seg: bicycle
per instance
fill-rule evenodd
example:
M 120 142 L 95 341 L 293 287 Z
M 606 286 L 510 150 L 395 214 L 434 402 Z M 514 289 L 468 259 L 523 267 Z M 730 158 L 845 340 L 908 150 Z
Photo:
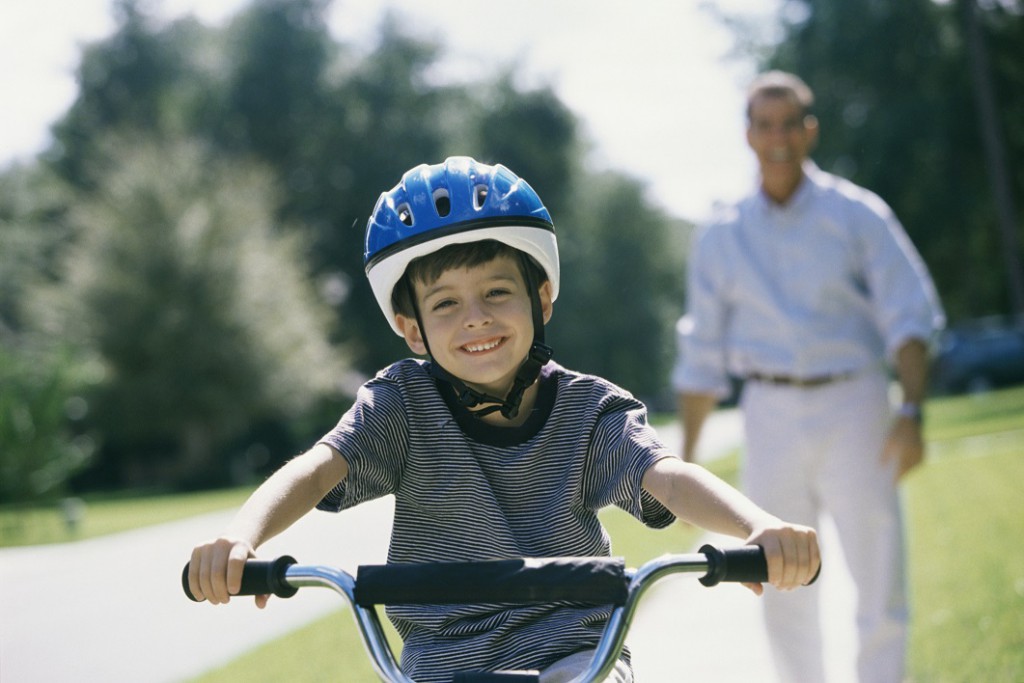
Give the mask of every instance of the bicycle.
M 579 603 L 614 607 L 588 668 L 570 683 L 592 683 L 603 680 L 611 671 L 620 654 L 637 607 L 645 591 L 662 578 L 678 573 L 703 573 L 698 581 L 708 588 L 722 582 L 767 582 L 767 565 L 763 551 L 758 545 L 724 549 L 706 544 L 696 553 L 662 555 L 635 569 L 627 569 L 622 558 L 529 558 L 467 562 L 415 563 L 359 566 L 355 577 L 342 569 L 320 565 L 302 565 L 286 554 L 273 560 L 249 560 L 244 567 L 240 595 L 270 594 L 283 598 L 294 596 L 300 588 L 315 586 L 331 588 L 350 604 L 362 642 L 380 679 L 387 683 L 416 683 L 404 673 L 385 637 L 375 606 L 394 604 L 462 604 L 492 602 L 526 604 L 567 600 Z M 456 672 L 451 683 L 538 683 L 539 675 L 537 671 L 465 672 Z M 183 590 L 190 599 L 196 600 L 188 586 L 188 563 L 182 573 Z

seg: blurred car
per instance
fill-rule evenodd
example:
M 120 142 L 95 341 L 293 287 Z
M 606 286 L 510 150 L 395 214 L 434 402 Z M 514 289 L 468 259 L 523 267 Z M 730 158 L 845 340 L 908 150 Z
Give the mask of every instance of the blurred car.
M 995 316 L 973 320 L 948 329 L 941 334 L 931 368 L 931 384 L 934 394 L 978 393 L 992 389 L 1024 383 L 1024 316 L 1008 317 Z

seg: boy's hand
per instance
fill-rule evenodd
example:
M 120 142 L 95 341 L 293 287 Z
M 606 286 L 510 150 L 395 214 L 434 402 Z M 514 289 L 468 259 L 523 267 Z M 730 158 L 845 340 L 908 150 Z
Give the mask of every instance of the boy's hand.
M 240 590 L 244 563 L 250 558 L 255 557 L 255 551 L 248 542 L 228 537 L 220 537 L 195 547 L 192 552 L 188 577 L 190 590 L 198 600 L 207 600 L 212 604 L 225 604 Z M 256 595 L 255 600 L 257 607 L 264 608 L 269 598 L 269 595 Z
M 820 556 L 815 529 L 805 526 L 780 522 L 755 530 L 747 540 L 748 544 L 761 546 L 767 559 L 769 583 L 780 590 L 791 590 L 808 584 L 815 578 L 820 566 Z M 763 594 L 763 586 L 758 583 L 745 585 L 758 595 Z

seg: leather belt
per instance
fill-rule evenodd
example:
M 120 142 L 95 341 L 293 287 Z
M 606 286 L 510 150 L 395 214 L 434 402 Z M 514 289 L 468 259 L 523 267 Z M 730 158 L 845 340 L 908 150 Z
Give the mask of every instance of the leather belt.
M 826 385 L 851 378 L 855 373 L 849 372 L 809 377 L 804 378 L 792 376 L 753 372 L 746 375 L 747 380 L 782 386 L 790 386 L 798 388 L 812 388 Z

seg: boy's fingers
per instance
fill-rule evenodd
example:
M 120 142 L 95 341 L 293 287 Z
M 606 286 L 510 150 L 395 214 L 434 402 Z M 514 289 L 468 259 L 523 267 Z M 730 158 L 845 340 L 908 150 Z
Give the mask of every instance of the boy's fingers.
M 204 546 L 197 549 L 198 558 L 193 561 L 193 565 L 197 566 L 199 574 L 198 577 L 200 593 L 212 604 L 217 604 L 218 601 L 211 583 L 210 576 L 211 568 L 210 551 L 209 547 Z
M 206 599 L 200 583 L 201 565 L 201 552 L 199 547 L 193 549 L 189 565 L 188 576 L 189 590 L 198 602 Z
M 812 531 L 809 538 L 810 554 L 811 559 L 808 576 L 802 585 L 808 585 L 816 579 L 821 567 L 821 562 L 820 549 L 817 542 L 816 532 Z
M 782 583 L 783 590 L 791 590 L 800 585 L 800 574 L 802 573 L 801 558 L 801 552 L 802 550 L 800 540 L 794 532 L 783 534 L 782 542 L 784 555 L 784 571 Z
M 227 587 L 228 553 L 219 542 L 213 546 L 210 558 L 209 570 L 211 587 L 214 593 L 217 603 L 226 603 L 230 601 L 230 594 Z
M 226 589 L 229 595 L 234 595 L 241 590 L 242 576 L 246 560 L 251 556 L 249 548 L 242 544 L 237 543 L 231 546 L 227 559 L 226 572 Z
M 768 571 L 768 583 L 777 588 L 780 587 L 781 579 L 783 572 L 783 560 L 781 548 L 777 538 L 771 537 L 759 542 L 764 552 Z
M 813 574 L 814 561 L 813 558 L 813 545 L 810 541 L 808 534 L 799 534 L 795 540 L 795 548 L 796 552 L 795 556 L 796 562 L 794 568 L 794 577 L 792 587 L 795 588 L 805 585 Z
M 755 541 L 764 549 L 768 570 L 769 584 L 780 590 L 791 590 L 809 583 L 815 575 L 820 564 L 819 552 L 814 529 L 797 527 L 781 529 Z

